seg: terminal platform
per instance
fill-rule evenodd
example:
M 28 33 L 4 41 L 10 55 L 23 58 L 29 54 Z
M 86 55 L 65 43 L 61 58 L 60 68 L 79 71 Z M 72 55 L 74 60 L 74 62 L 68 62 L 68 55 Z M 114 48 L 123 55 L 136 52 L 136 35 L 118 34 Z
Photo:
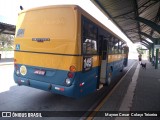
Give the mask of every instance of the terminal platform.
M 98 119 L 105 120 L 160 120 L 160 69 L 155 69 L 155 68 L 149 61 L 145 60 L 146 61 L 142 61 L 142 63 L 146 63 L 146 69 L 141 66 L 137 60 L 133 65 L 133 66 L 128 72 L 115 87 L 111 92 L 112 92 L 103 105 L 99 110 L 100 111 L 105 111 L 105 117 L 99 117 L 101 112 L 98 112 L 94 118 L 92 119 L 96 120 L 100 120 Z M 125 113 L 124 115 L 128 113 L 129 112 L 130 112 L 129 117 L 121 117 L 117 116 L 117 117 L 112 116 L 112 118 L 110 113 Z

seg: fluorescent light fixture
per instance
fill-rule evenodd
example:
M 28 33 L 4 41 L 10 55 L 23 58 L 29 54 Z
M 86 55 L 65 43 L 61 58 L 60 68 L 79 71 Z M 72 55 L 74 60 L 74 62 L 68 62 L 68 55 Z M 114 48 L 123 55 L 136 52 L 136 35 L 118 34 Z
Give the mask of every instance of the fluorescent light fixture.
M 142 42 L 147 43 L 145 44 L 150 45 L 145 41 Z
M 146 40 L 151 43 L 153 43 L 148 37 Z

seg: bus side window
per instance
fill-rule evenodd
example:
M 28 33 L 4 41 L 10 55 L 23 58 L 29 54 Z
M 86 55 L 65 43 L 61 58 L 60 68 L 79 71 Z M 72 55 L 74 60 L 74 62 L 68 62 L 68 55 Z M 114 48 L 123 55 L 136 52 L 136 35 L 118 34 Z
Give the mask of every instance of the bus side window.
M 115 38 L 114 43 L 114 48 L 116 55 L 118 52 L 118 46 L 119 42 L 118 44 L 118 39 Z
M 111 54 L 114 54 L 115 50 L 114 52 L 114 38 L 112 37 L 109 38 L 108 46 L 108 50 L 109 52 L 107 53 Z
M 109 46 L 108 51 L 109 49 L 109 54 L 114 54 L 114 45 L 113 41 L 114 43 L 114 38 L 112 36 L 109 40 Z
M 124 48 L 122 48 L 122 54 L 124 54 Z
M 111 54 L 112 52 L 111 47 L 112 49 L 112 44 L 110 40 L 109 39 L 108 46 L 108 53 Z
M 83 31 L 83 37 L 88 36 L 88 23 L 84 18 L 83 21 L 82 27 Z
M 96 40 L 86 39 L 83 43 L 83 53 L 86 54 L 96 54 L 97 52 L 97 44 Z
M 127 45 L 124 43 L 122 43 L 122 54 L 126 53 L 125 52 L 124 47 Z
M 82 50 L 83 54 L 97 54 L 97 34 L 98 30 L 96 25 L 90 21 L 85 18 L 83 18 L 82 29 L 83 33 L 82 37 L 83 47 L 82 45 L 83 49 L 82 47 L 83 51 Z
M 119 52 L 121 55 L 122 51 L 122 43 L 123 42 L 119 41 Z

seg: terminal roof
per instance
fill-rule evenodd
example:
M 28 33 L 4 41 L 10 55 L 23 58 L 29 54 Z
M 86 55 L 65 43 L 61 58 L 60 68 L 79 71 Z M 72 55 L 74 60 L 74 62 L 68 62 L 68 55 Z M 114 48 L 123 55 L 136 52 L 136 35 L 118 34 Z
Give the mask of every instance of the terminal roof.
M 0 35 L 2 33 L 3 34 L 7 34 L 14 35 L 15 33 L 15 26 L 13 25 L 0 22 Z
M 133 43 L 139 42 L 143 42 L 147 39 L 145 38 L 149 38 L 153 41 L 156 38 L 160 38 L 160 0 L 91 0 L 102 12 L 118 26 L 121 30 Z

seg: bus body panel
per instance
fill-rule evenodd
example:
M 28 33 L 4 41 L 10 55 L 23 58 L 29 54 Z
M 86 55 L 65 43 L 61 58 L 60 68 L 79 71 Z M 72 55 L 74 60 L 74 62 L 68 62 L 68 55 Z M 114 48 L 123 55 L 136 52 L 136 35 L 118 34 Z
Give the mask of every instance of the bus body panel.
M 52 68 L 56 69 L 61 70 L 69 71 L 70 66 L 72 65 L 76 66 L 76 71 L 81 71 L 81 61 L 82 57 L 80 56 L 64 55 L 56 54 L 58 55 L 54 54 L 39 53 L 29 52 L 25 52 L 15 51 L 15 56 L 14 54 L 16 61 L 17 64 L 21 64 L 33 66 L 37 66 L 47 68 Z
M 76 72 L 81 70 L 81 47 L 78 43 L 77 36 L 78 29 L 77 26 L 78 18 L 76 6 L 53 6 L 51 7 L 39 8 L 26 11 L 19 14 L 18 22 L 16 27 L 15 48 L 15 55 L 14 53 L 15 64 L 14 81 L 20 85 L 25 85 L 41 89 L 68 96 L 75 97 L 74 89 L 75 89 L 74 79 L 76 79 Z M 66 86 L 65 81 L 68 77 L 69 70 L 72 65 L 76 67 L 76 71 L 73 78 L 71 78 L 71 86 Z M 24 68 L 25 65 L 26 72 L 25 76 L 21 74 L 21 68 Z M 44 72 L 44 76 L 40 74 Z M 60 86 L 62 90 L 58 90 Z M 52 88 L 49 88 L 51 84 Z M 65 90 L 63 93 L 63 88 Z
M 70 97 L 78 98 L 79 97 L 78 94 L 75 94 L 76 88 L 76 87 L 73 83 L 72 85 L 68 87 L 69 86 L 62 86 L 57 84 L 53 84 L 46 82 L 39 81 L 32 79 L 34 78 L 30 79 L 26 78 L 22 77 L 22 78 L 15 75 L 14 74 L 14 79 L 15 81 L 18 85 L 22 85 L 31 87 L 47 91 L 52 92 L 58 94 L 64 95 Z
M 14 79 L 16 83 L 20 85 L 24 85 L 44 90 L 63 95 L 76 98 L 84 96 L 97 90 L 99 84 L 99 79 L 101 60 L 102 56 L 98 53 L 93 55 L 88 55 L 92 60 L 92 68 L 85 72 L 83 68 L 84 64 L 84 59 L 87 55 L 83 55 L 82 48 L 82 15 L 86 17 L 96 24 L 97 24 L 105 30 L 118 38 L 115 34 L 105 27 L 100 23 L 79 7 L 74 5 L 70 6 L 57 6 L 43 7 L 29 10 L 23 12 L 19 15 L 18 22 L 16 29 L 15 48 L 15 62 Z M 111 74 L 113 78 L 120 74 L 120 70 L 124 68 L 124 60 L 126 60 L 126 54 L 115 54 L 111 55 L 108 55 L 106 60 L 107 64 L 106 69 L 107 69 L 106 74 L 108 76 Z M 68 79 L 69 73 L 72 73 L 73 77 L 69 78 L 71 83 L 67 86 L 66 81 Z M 73 66 L 77 69 L 73 72 L 69 71 L 71 66 Z M 110 70 L 112 65 L 113 71 Z
M 15 45 L 18 44 L 20 45 L 20 49 L 18 50 L 25 51 L 44 52 L 48 52 L 66 54 L 80 54 L 79 50 L 76 45 L 77 45 L 77 42 L 75 41 L 77 37 L 77 11 L 73 9 L 75 8 L 73 7 L 51 7 L 49 8 L 39 9 L 23 12 L 19 15 L 16 31 Z

